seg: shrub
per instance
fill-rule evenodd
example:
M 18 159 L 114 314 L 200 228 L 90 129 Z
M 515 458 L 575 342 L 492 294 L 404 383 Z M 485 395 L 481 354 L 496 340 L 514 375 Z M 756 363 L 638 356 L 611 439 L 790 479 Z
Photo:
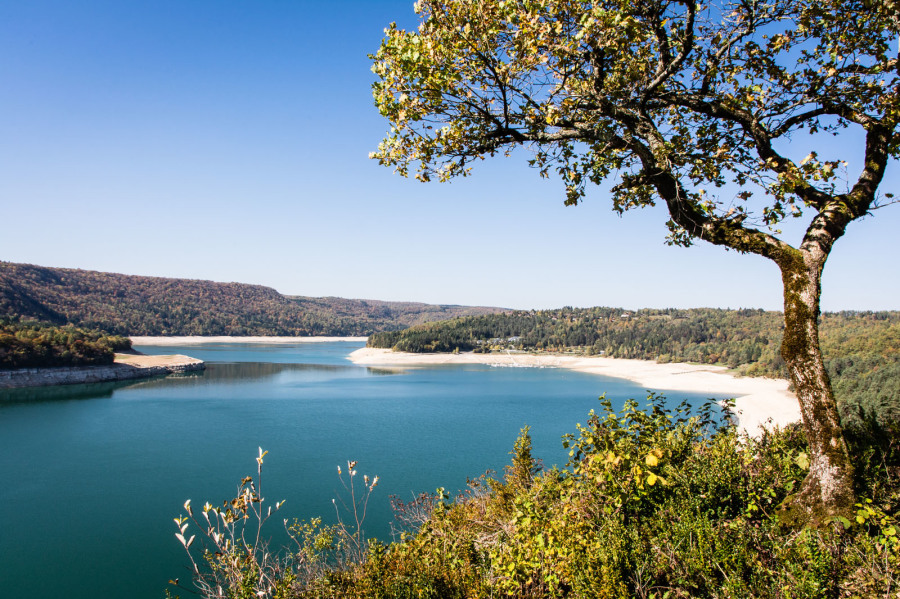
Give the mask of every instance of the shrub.
M 571 456 L 566 467 L 543 471 L 533 456 L 527 426 L 514 445 L 512 462 L 500 480 L 484 475 L 452 501 L 442 490 L 407 504 L 395 502 L 402 531 L 398 543 L 354 545 L 366 549 L 352 560 L 324 566 L 302 585 L 290 584 L 286 596 L 375 598 L 400 597 L 557 597 L 610 598 L 743 597 L 804 598 L 897 596 L 900 559 L 898 436 L 880 428 L 882 437 L 859 429 L 849 436 L 856 456 L 860 502 L 855 520 L 838 519 L 819 529 L 794 529 L 779 520 L 779 506 L 799 485 L 810 465 L 800 427 L 769 431 L 757 440 L 737 434 L 735 427 L 718 419 L 714 406 L 667 408 L 663 398 L 652 394 L 644 410 L 631 400 L 618 413 L 604 397 L 599 411 L 564 439 Z
M 362 528 L 369 498 L 378 483 L 378 476 L 371 479 L 365 474 L 361 490 L 358 481 L 355 461 L 348 461 L 346 477 L 339 466 L 338 474 L 347 491 L 350 504 L 342 503 L 353 521 L 347 525 L 338 509 L 336 525 L 324 526 L 318 517 L 306 522 L 282 520 L 291 545 L 273 550 L 263 532 L 264 525 L 283 506 L 284 500 L 267 507 L 262 494 L 262 459 L 269 453 L 260 448 L 257 463 L 257 475 L 243 478 L 234 497 L 217 508 L 206 502 L 199 518 L 195 516 L 189 499 L 184 505 L 187 514 L 174 519 L 179 531 L 175 535 L 185 550 L 191 565 L 193 589 L 181 584 L 179 579 L 169 580 L 172 585 L 209 599 L 280 599 L 303 596 L 329 586 L 336 574 L 358 563 L 368 554 L 369 548 Z

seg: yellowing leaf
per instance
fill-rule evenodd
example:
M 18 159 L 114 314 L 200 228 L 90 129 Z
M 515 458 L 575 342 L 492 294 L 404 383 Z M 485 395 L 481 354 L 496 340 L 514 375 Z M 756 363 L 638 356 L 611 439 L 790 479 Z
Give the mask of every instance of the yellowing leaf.
M 656 483 L 658 478 L 656 474 L 650 473 L 647 478 L 646 481 L 648 485 L 652 486 Z
M 657 456 L 652 453 L 651 453 L 646 456 L 645 461 L 646 465 L 649 466 L 657 466 L 659 462 L 659 460 Z

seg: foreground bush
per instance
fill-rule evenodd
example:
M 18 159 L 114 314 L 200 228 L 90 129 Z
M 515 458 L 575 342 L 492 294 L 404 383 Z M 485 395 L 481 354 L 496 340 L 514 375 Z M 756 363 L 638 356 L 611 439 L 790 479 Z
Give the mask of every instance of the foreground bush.
M 452 502 L 444 495 L 424 496 L 409 504 L 398 504 L 398 525 L 407 527 L 397 543 L 372 543 L 352 559 L 334 560 L 349 535 L 331 530 L 280 556 L 285 565 L 279 579 L 249 595 L 236 588 L 223 589 L 222 597 L 555 597 L 648 598 L 703 597 L 900 597 L 900 526 L 896 518 L 900 495 L 900 464 L 897 431 L 857 429 L 851 433 L 861 500 L 855 520 L 837 519 L 821 529 L 794 529 L 779 523 L 778 506 L 798 487 L 809 465 L 800 428 L 790 427 L 755 440 L 739 437 L 732 426 L 717 426 L 709 410 L 692 413 L 685 405 L 670 411 L 659 397 L 652 396 L 646 410 L 629 401 L 618 414 L 603 397 L 601 410 L 565 440 L 571 456 L 566 468 L 544 471 L 533 457 L 527 429 L 523 430 L 502 481 L 483 476 Z M 321 568 L 300 572 L 314 554 Z

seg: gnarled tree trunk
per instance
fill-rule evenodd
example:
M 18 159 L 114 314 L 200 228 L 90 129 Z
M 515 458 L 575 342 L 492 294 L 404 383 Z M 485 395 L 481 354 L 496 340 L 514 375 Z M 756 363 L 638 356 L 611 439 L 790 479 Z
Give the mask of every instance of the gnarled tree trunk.
M 819 346 L 818 323 L 822 271 L 827 255 L 820 250 L 801 249 L 790 252 L 790 258 L 780 261 L 784 287 L 784 313 L 785 325 L 782 346 L 782 356 L 787 366 L 800 405 L 803 425 L 809 445 L 810 468 L 799 492 L 787 503 L 783 515 L 794 521 L 809 521 L 820 524 L 833 515 L 848 515 L 855 501 L 853 486 L 853 470 L 847 446 L 843 437 L 835 398 Z

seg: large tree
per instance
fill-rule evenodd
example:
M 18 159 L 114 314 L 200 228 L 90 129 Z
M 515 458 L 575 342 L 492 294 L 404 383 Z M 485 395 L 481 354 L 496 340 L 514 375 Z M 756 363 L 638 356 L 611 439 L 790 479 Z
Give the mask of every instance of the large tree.
M 891 196 L 877 192 L 889 161 L 898 158 L 900 107 L 898 0 L 742 0 L 702 3 L 692 0 L 422 0 L 415 6 L 421 21 L 417 31 L 404 31 L 391 24 L 373 61 L 375 102 L 392 127 L 373 157 L 406 176 L 444 181 L 468 174 L 472 161 L 523 147 L 542 176 L 558 175 L 565 184 L 567 204 L 577 204 L 588 185 L 610 181 L 613 208 L 619 212 L 663 201 L 669 210 L 669 242 L 686 246 L 699 239 L 776 262 L 783 278 L 785 329 L 782 350 L 800 404 L 811 457 L 810 473 L 792 504 L 813 520 L 846 511 L 854 500 L 851 466 L 831 386 L 823 364 L 818 336 L 822 271 L 826 260 L 849 223 L 868 214 Z M 788 217 L 805 219 L 806 233 L 792 246 L 776 228 Z M 847 155 L 823 156 L 823 137 L 838 134 Z

